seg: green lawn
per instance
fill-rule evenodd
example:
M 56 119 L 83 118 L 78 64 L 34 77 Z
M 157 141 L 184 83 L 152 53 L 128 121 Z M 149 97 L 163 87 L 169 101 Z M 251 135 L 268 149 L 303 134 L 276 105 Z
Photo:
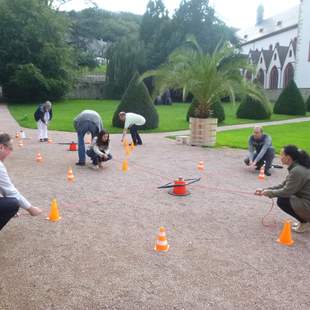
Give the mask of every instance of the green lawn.
M 284 145 L 290 144 L 294 144 L 310 153 L 310 122 L 304 122 L 300 123 L 282 125 L 264 126 L 264 131 L 272 137 L 274 147 L 278 153 Z M 247 144 L 248 138 L 252 132 L 252 128 L 247 129 L 233 130 L 230 131 L 220 132 L 217 135 L 217 146 L 226 146 L 234 148 L 238 148 L 247 149 Z
M 120 101 L 106 100 L 64 100 L 53 104 L 54 118 L 50 124 L 49 128 L 53 130 L 74 131 L 72 123 L 75 116 L 85 109 L 89 109 L 96 110 L 102 117 L 104 125 L 109 132 L 114 133 L 119 132 L 122 130 L 112 127 L 112 117 L 117 105 Z M 188 124 L 185 119 L 189 104 L 183 103 L 176 103 L 170 106 L 156 106 L 159 114 L 160 123 L 158 129 L 147 131 L 150 132 L 167 132 L 188 129 Z M 33 118 L 34 112 L 37 106 L 37 103 L 23 104 L 12 103 L 8 106 L 12 114 L 22 127 L 29 128 L 36 128 L 36 124 Z M 248 123 L 256 123 L 257 121 L 245 119 L 238 119 L 234 116 L 238 105 L 233 105 L 225 102 L 224 107 L 226 115 L 226 120 L 219 126 Z M 278 115 L 272 115 L 271 120 L 279 120 L 293 118 L 296 116 Z

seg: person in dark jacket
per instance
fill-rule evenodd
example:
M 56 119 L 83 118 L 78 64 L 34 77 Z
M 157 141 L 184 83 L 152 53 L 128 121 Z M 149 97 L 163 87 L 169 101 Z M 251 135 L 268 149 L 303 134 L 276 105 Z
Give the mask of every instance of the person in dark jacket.
M 249 148 L 249 154 L 244 161 L 246 165 L 254 168 L 258 170 L 265 164 L 265 174 L 269 177 L 271 174 L 270 170 L 275 154 L 274 148 L 272 146 L 272 138 L 268 135 L 263 133 L 263 127 L 255 126 L 253 131 L 253 135 L 251 135 L 248 142 Z
M 37 123 L 38 133 L 38 137 L 40 142 L 47 142 L 48 140 L 48 125 L 49 123 L 52 119 L 53 115 L 52 108 L 52 104 L 49 100 L 44 103 L 39 105 L 34 114 L 34 117 Z
M 85 149 L 85 145 L 84 138 L 85 134 L 90 133 L 92 138 L 93 139 L 102 129 L 103 131 L 103 125 L 102 120 L 100 116 L 96 111 L 90 110 L 83 110 L 74 120 L 74 127 L 76 130 L 78 138 L 78 152 L 79 160 L 76 164 L 76 165 L 81 166 L 85 166 L 86 160 Z
M 294 145 L 286 145 L 281 152 L 281 160 L 283 164 L 288 166 L 288 171 L 289 173 L 284 182 L 275 186 L 256 190 L 255 194 L 261 196 L 266 196 L 270 198 L 276 197 L 278 206 L 285 212 L 299 221 L 293 224 L 292 229 L 296 232 L 304 232 L 310 229 L 310 156 L 304 151 L 299 149 Z

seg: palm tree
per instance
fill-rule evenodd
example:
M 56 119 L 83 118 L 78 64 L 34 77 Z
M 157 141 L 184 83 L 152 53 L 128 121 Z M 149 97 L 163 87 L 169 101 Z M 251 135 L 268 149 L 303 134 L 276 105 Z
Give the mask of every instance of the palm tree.
M 228 43 L 223 44 L 220 48 L 219 45 L 212 54 L 204 53 L 193 38 L 187 40 L 187 46 L 176 50 L 169 56 L 168 62 L 162 65 L 156 70 L 150 70 L 143 74 L 141 78 L 154 77 L 155 85 L 155 92 L 161 94 L 167 89 L 183 90 L 183 98 L 185 98 L 190 92 L 199 103 L 194 115 L 198 118 L 208 118 L 213 104 L 228 95 L 234 103 L 236 95 L 248 95 L 266 103 L 266 98 L 258 86 L 244 79 L 241 73 L 244 70 L 254 70 L 242 55 L 235 53 L 235 49 Z

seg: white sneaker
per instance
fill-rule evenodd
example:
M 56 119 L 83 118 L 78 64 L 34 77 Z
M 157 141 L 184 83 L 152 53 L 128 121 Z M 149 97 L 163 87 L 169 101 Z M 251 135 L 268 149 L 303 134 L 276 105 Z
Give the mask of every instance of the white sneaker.
M 292 230 L 298 233 L 302 233 L 310 230 L 310 223 L 294 223 L 292 226 Z
M 99 166 L 97 165 L 93 165 L 91 166 L 93 170 L 98 170 L 99 168 Z

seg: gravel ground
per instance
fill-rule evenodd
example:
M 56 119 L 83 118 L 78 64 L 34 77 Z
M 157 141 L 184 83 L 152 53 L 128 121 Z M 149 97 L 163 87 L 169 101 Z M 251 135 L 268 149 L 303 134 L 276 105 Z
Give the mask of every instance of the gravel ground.
M 118 135 L 112 135 L 111 142 L 114 158 L 103 170 L 95 171 L 89 167 L 74 167 L 78 153 L 67 151 L 67 147 L 58 143 L 76 140 L 73 133 L 49 132 L 54 144 L 37 143 L 35 130 L 25 130 L 29 138 L 21 149 L 17 146 L 6 162 L 9 173 L 17 188 L 36 206 L 40 206 L 44 211 L 44 215 L 38 218 L 32 218 L 23 211 L 19 218 L 14 218 L 0 233 L 0 310 L 70 309 L 74 310 L 99 309 L 295 309 L 310 309 L 309 276 L 309 234 L 293 235 L 295 242 L 291 248 L 276 243 L 284 219 L 289 217 L 276 207 L 265 222 L 277 221 L 275 225 L 267 227 L 262 225 L 262 218 L 269 210 L 272 201 L 250 194 L 258 187 L 279 183 L 286 175 L 285 169 L 273 171 L 273 175 L 265 181 L 259 181 L 256 172 L 250 172 L 243 167 L 242 160 L 246 151 L 227 149 L 206 149 L 175 144 L 173 140 L 165 139 L 163 134 L 143 134 L 144 145 L 136 148 L 129 157 L 129 170 L 125 173 L 121 171 L 121 164 L 125 157 Z M 191 195 L 184 197 L 173 197 L 157 187 L 173 180 L 179 176 L 189 178 L 202 176 L 201 181 L 190 186 Z M 160 226 L 165 226 L 170 247 L 169 252 L 158 254 L 153 250 L 156 235 Z M 19 129 L 3 104 L 0 108 L 0 129 L 13 134 Z M 56 198 L 62 219 L 54 224 L 46 220 L 52 198 Z M 69 166 L 73 167 L 76 182 L 69 184 L 66 179 L 66 173 Z M 205 161 L 205 171 L 201 173 L 195 168 L 200 160 Z M 41 164 L 36 163 L 35 156 L 40 151 L 44 159 Z

